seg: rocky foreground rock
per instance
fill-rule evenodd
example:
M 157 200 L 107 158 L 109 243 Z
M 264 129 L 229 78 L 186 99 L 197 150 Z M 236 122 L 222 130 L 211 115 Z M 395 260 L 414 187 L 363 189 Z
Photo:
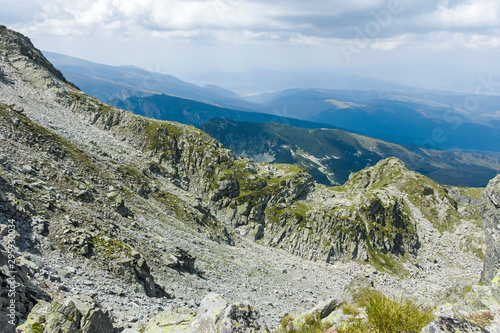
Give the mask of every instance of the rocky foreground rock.
M 152 120 L 113 108 L 81 92 L 63 77 L 24 36 L 0 26 L 0 214 L 2 297 L 1 322 L 10 319 L 8 305 L 15 300 L 14 325 L 7 323 L 6 329 L 24 331 L 43 329 L 47 332 L 71 330 L 89 331 L 98 324 L 110 331 L 159 331 L 164 324 L 175 330 L 227 332 L 263 331 L 277 326 L 279 319 L 287 313 L 298 316 L 328 299 L 350 300 L 357 285 L 375 288 L 386 294 L 406 295 L 432 306 L 462 300 L 479 278 L 483 265 L 484 233 L 480 214 L 486 206 L 472 201 L 467 203 L 453 193 L 470 196 L 464 189 L 448 189 L 417 173 L 409 171 L 401 161 L 392 157 L 354 174 L 343 187 L 328 187 L 317 184 L 298 166 L 258 164 L 238 157 L 200 130 L 182 124 Z M 10 297 L 7 279 L 13 279 L 19 284 L 15 296 Z M 484 197 L 494 201 L 496 196 L 487 190 Z M 11 268 L 9 254 L 17 263 Z

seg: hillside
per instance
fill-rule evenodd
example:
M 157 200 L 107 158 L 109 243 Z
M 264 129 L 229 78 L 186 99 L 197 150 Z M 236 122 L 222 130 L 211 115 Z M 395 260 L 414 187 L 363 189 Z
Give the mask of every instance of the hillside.
M 488 181 L 500 172 L 500 160 L 488 155 L 445 151 L 428 150 L 403 146 L 337 129 L 305 129 L 277 123 L 267 123 L 261 124 L 218 119 L 213 119 L 199 127 L 204 131 L 215 138 L 227 148 L 235 151 L 237 155 L 253 159 L 260 162 L 297 164 L 306 169 L 317 182 L 328 185 L 341 185 L 347 181 L 351 173 L 376 164 L 380 160 L 390 157 L 396 157 L 403 161 L 410 170 L 417 171 L 431 178 L 438 183 L 458 186 L 483 187 L 487 185 Z
M 119 108 L 131 111 L 137 114 L 156 119 L 174 121 L 198 127 L 213 118 L 220 118 L 231 119 L 241 121 L 250 121 L 259 123 L 272 121 L 286 123 L 305 128 L 332 127 L 327 125 L 285 117 L 278 115 L 263 113 L 242 111 L 237 109 L 224 107 L 205 103 L 194 100 L 161 94 L 145 97 L 130 97 L 126 99 L 113 101 L 113 105 Z
M 164 330 L 192 332 L 264 332 L 275 326 L 286 312 L 297 316 L 328 299 L 323 312 L 328 314 L 350 300 L 360 286 L 374 287 L 385 294 L 406 295 L 432 306 L 461 299 L 479 278 L 482 268 L 484 236 L 479 210 L 478 190 L 446 189 L 426 177 L 408 170 L 402 161 L 391 157 L 356 173 L 341 188 L 319 185 L 301 167 L 289 164 L 269 165 L 238 157 L 207 134 L 191 126 L 146 118 L 108 105 L 78 90 L 55 69 L 27 38 L 0 25 L 0 242 L 1 298 L 16 307 L 13 313 L 5 306 L 0 311 L 0 322 L 6 331 L 39 332 L 156 332 Z M 16 281 L 15 293 L 11 294 L 11 281 Z
M 253 103 L 245 101 L 239 96 L 233 92 L 214 85 L 209 85 L 202 87 L 182 80 L 171 75 L 154 72 L 133 66 L 112 66 L 100 64 L 51 52 L 43 52 L 46 57 L 73 82 L 83 91 L 105 102 L 112 104 L 132 96 L 141 97 L 157 94 L 163 94 L 201 101 L 211 104 L 223 105 L 240 110 L 247 110 L 254 107 Z

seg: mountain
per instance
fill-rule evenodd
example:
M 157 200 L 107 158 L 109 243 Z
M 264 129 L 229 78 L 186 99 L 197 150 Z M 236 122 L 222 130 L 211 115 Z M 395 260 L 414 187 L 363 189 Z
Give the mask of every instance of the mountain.
M 122 100 L 131 96 L 149 96 L 155 94 L 165 94 L 229 106 L 240 109 L 252 108 L 253 104 L 242 100 L 238 95 L 226 89 L 212 85 L 202 87 L 181 80 L 171 75 L 148 71 L 134 66 L 112 66 L 100 64 L 68 56 L 50 52 L 44 52 L 45 56 L 63 72 L 66 77 L 77 85 L 83 91 L 97 98 L 109 103 Z
M 491 67 L 486 71 L 481 71 L 462 65 L 454 64 L 452 59 L 447 62 L 425 59 L 403 61 L 388 61 L 356 66 L 343 66 L 338 68 L 299 70 L 295 69 L 285 70 L 257 70 L 234 72 L 222 72 L 218 71 L 196 72 L 184 75 L 187 80 L 201 84 L 211 83 L 226 87 L 244 96 L 291 89 L 312 88 L 316 89 L 337 90 L 377 91 L 397 91 L 405 94 L 417 91 L 438 91 L 444 95 L 462 94 L 466 96 L 472 96 L 485 93 L 500 96 L 495 86 L 499 79 L 498 74 Z M 483 82 L 488 82 L 486 88 Z
M 406 85 L 396 84 L 387 80 L 378 78 L 369 78 L 360 73 L 353 74 L 342 70 L 319 70 L 301 71 L 291 70 L 285 71 L 281 70 L 252 70 L 241 72 L 214 72 L 210 71 L 206 72 L 187 74 L 186 77 L 192 82 L 197 82 L 200 84 L 215 84 L 226 87 L 237 92 L 243 96 L 250 96 L 270 92 L 281 91 L 291 89 L 313 88 L 318 89 L 343 90 L 347 89 L 368 91 L 379 90 L 404 90 L 409 91 L 413 89 Z
M 254 122 L 268 121 L 259 113 L 267 113 L 280 118 L 291 118 L 324 125 L 314 126 L 338 128 L 396 143 L 430 149 L 452 149 L 488 152 L 499 152 L 500 121 L 498 108 L 500 97 L 495 94 L 494 76 L 479 76 L 473 95 L 405 86 L 362 76 L 363 70 L 356 76 L 345 72 L 325 73 L 305 73 L 262 71 L 230 76 L 232 81 L 246 84 L 262 82 L 261 89 L 272 91 L 243 98 L 231 91 L 211 84 L 201 87 L 165 74 L 151 72 L 132 66 L 116 67 L 98 64 L 67 56 L 46 52 L 48 56 L 67 77 L 84 91 L 115 106 L 160 119 L 180 121 L 198 126 L 201 119 L 207 120 L 207 106 L 183 101 L 188 99 L 226 109 L 258 113 L 253 120 L 251 114 L 235 115 L 234 111 L 228 111 L 231 115 L 212 113 L 213 117 L 229 118 L 234 120 Z M 397 77 L 409 70 L 408 64 L 400 64 L 399 71 L 390 70 Z M 187 118 L 179 114 L 186 103 L 191 104 Z M 464 72 L 460 82 L 466 82 L 465 78 L 479 73 L 469 70 Z M 376 67 L 365 68 L 367 75 L 376 76 Z M 287 119 L 285 123 L 300 126 L 298 122 Z M 299 88 L 274 91 L 278 88 L 283 89 L 293 85 Z M 416 77 L 420 83 L 424 76 L 415 74 L 411 77 Z M 283 84 L 276 86 L 267 86 L 278 80 Z M 451 72 L 456 67 L 440 65 Z M 217 82 L 217 75 L 212 75 L 212 82 Z M 440 64 L 429 64 L 436 67 Z M 202 114 L 198 116 L 198 108 Z M 313 125 L 303 125 L 308 128 Z
M 156 119 L 175 121 L 194 126 L 199 126 L 213 118 L 220 118 L 244 121 L 261 122 L 281 122 L 305 128 L 332 127 L 333 126 L 295 119 L 267 113 L 247 112 L 218 106 L 183 98 L 163 94 L 146 97 L 131 97 L 121 101 L 114 101 L 114 106 L 120 108 L 131 111 L 137 114 Z
M 238 156 L 247 157 L 259 162 L 298 164 L 314 177 L 317 182 L 329 185 L 342 185 L 348 180 L 351 173 L 376 164 L 380 160 L 390 157 L 396 157 L 403 161 L 410 170 L 417 171 L 431 178 L 438 183 L 459 186 L 483 187 L 487 185 L 488 181 L 500 172 L 500 159 L 482 154 L 430 150 L 407 147 L 337 129 L 305 129 L 278 123 L 265 123 L 261 124 L 218 119 L 212 119 L 199 128 L 215 138 L 227 148 L 235 151 Z
M 301 89 L 292 89 L 283 91 L 253 96 L 248 100 L 265 106 L 259 111 L 276 113 L 277 109 L 282 116 L 327 124 L 353 132 L 400 144 L 432 149 L 451 149 L 499 152 L 500 148 L 498 141 L 500 130 L 498 126 L 498 105 L 500 97 L 494 96 L 474 96 L 423 91 L 410 93 L 393 91 L 364 91 Z M 474 107 L 467 107 L 471 102 Z
M 8 304 L 0 309 L 0 326 L 6 332 L 156 332 L 160 331 L 211 332 L 264 332 L 277 325 L 284 312 L 297 316 L 292 325 L 309 325 L 312 318 L 332 328 L 346 323 L 337 321 L 343 303 L 350 304 L 356 295 L 370 287 L 389 295 L 407 295 L 433 306 L 447 302 L 459 303 L 479 278 L 483 265 L 484 234 L 481 227 L 482 189 L 444 188 L 425 176 L 408 170 L 402 161 L 392 157 L 353 174 L 344 186 L 330 187 L 318 184 L 299 166 L 286 164 L 270 165 L 239 158 L 206 133 L 185 124 L 151 119 L 112 107 L 76 88 L 55 69 L 26 37 L 0 25 L 0 255 L 1 299 Z M 460 307 L 460 313 L 473 314 L 478 308 L 472 300 L 467 311 Z M 496 192 L 489 190 L 488 197 L 496 198 Z M 309 315 L 299 316 L 310 308 Z

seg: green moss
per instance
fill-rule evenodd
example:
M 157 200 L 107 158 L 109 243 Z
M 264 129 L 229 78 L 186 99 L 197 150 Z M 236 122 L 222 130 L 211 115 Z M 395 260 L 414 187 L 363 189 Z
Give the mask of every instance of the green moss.
M 166 208 L 173 212 L 178 218 L 185 221 L 192 220 L 192 217 L 187 208 L 185 202 L 173 194 L 165 191 L 160 191 L 155 197 L 157 200 L 166 206 Z
M 44 325 L 42 323 L 36 322 L 37 323 L 33 323 L 30 327 L 31 332 L 36 333 L 43 333 L 45 329 Z
M 102 254 L 111 259 L 117 259 L 123 256 L 128 258 L 132 258 L 132 251 L 130 246 L 118 240 L 114 239 L 106 239 L 102 236 L 96 236 L 92 241 L 94 248 L 94 252 L 97 254 Z
M 485 189 L 486 188 L 482 188 L 462 187 L 454 187 L 454 189 L 458 190 L 461 194 L 469 197 L 475 199 L 481 199 L 483 193 Z

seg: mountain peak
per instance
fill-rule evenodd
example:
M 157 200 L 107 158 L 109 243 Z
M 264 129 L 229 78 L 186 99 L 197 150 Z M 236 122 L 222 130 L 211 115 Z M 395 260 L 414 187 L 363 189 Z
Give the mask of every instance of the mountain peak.
M 0 26 L 0 55 L 2 60 L 11 64 L 25 75 L 30 82 L 39 81 L 44 78 L 47 84 L 46 79 L 52 78 L 51 82 L 60 81 L 66 84 L 75 87 L 73 84 L 66 80 L 63 74 L 50 63 L 41 52 L 34 46 L 29 38 L 4 26 Z M 41 74 L 40 70 L 46 73 Z

